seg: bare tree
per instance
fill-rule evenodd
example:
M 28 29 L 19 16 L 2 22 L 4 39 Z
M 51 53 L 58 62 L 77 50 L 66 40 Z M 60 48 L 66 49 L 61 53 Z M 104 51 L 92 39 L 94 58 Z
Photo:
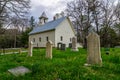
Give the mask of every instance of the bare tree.
M 67 4 L 68 9 L 66 9 L 68 16 L 69 16 L 73 19 L 71 20 L 74 20 L 74 24 L 76 28 L 77 32 L 77 36 L 79 33 L 80 36 L 78 37 L 82 38 L 83 43 L 84 41 L 84 39 L 86 34 L 83 34 L 87 32 L 85 32 L 87 28 L 88 27 L 85 28 L 84 24 L 82 24 L 86 22 L 85 18 L 86 18 L 85 12 L 86 14 L 86 9 L 85 5 L 86 5 L 84 0 L 76 0 L 74 1 L 73 1 Z
M 29 20 L 28 19 L 24 19 L 18 18 L 19 17 L 15 16 L 13 17 L 12 17 L 9 23 L 12 24 L 8 27 L 10 27 L 14 30 L 11 31 L 15 31 L 11 33 L 15 33 L 11 36 L 14 36 L 14 47 L 16 47 L 16 45 L 17 39 L 16 39 L 19 34 L 20 36 L 20 32 L 21 34 L 25 29 L 26 28 L 29 26 L 29 22 L 28 24 Z
M 103 14 L 103 22 L 102 22 L 105 27 L 110 27 L 115 23 L 116 19 L 114 15 L 116 14 L 114 14 L 115 12 L 115 7 L 109 0 L 105 0 L 108 2 L 103 2 L 102 8 Z
M 120 1 L 118 1 L 118 2 L 114 9 L 115 15 L 117 19 L 117 23 L 119 21 L 120 23 Z
M 87 1 L 89 5 L 90 6 L 88 6 L 91 14 L 90 18 L 91 17 L 92 22 L 91 26 L 92 25 L 94 29 L 95 27 L 95 31 L 99 34 L 99 31 L 101 23 L 102 15 L 101 17 L 102 11 L 101 7 L 102 5 L 102 1 L 100 0 L 87 0 Z
M 70 17 L 72 17 L 72 19 L 75 24 L 76 27 L 77 25 L 78 32 L 79 32 L 81 36 L 79 37 L 81 38 L 85 48 L 86 44 L 85 39 L 89 32 L 89 31 L 93 30 L 97 32 L 101 37 L 102 42 L 103 42 L 107 41 L 106 43 L 108 44 L 108 40 L 106 40 L 110 38 L 110 30 L 112 30 L 114 25 L 117 22 L 115 21 L 120 21 L 120 5 L 115 6 L 110 0 L 75 0 L 72 2 L 68 3 L 68 5 L 67 12 Z M 103 32 L 102 33 L 101 35 L 101 30 L 102 31 L 105 31 Z
M 4 26 L 2 25 L 8 23 L 13 16 L 17 16 L 19 18 L 25 18 L 26 16 L 26 14 L 28 14 L 30 6 L 30 0 L 0 0 L 0 28 Z M 10 24 L 11 23 L 7 24 L 10 25 Z
M 86 47 L 86 37 L 91 29 L 91 28 L 95 28 L 96 26 L 96 30 L 98 33 L 99 27 L 100 23 L 99 25 L 100 19 L 101 17 L 99 16 L 101 12 L 100 5 L 101 7 L 101 3 L 100 0 L 75 0 L 73 1 L 69 3 L 68 3 L 67 7 L 68 5 L 68 9 L 66 10 L 69 16 L 73 18 L 71 19 L 75 21 L 74 22 L 77 27 L 77 31 L 80 35 L 80 37 L 82 40 L 84 47 Z M 97 25 L 94 27 L 92 26 Z
M 116 24 L 114 25 L 114 29 L 116 30 L 117 33 L 119 38 L 120 38 L 120 1 L 118 1 L 118 4 L 116 5 L 116 7 L 115 7 L 115 16 L 117 18 Z M 120 40 L 120 39 L 119 40 Z

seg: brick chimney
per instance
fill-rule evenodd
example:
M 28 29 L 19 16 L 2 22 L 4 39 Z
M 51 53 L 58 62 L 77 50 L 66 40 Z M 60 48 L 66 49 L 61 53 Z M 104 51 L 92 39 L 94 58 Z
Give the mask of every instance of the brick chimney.
M 54 17 L 52 18 L 55 20 L 60 19 L 58 18 L 64 17 L 64 12 L 60 12 L 62 13 L 56 13 Z

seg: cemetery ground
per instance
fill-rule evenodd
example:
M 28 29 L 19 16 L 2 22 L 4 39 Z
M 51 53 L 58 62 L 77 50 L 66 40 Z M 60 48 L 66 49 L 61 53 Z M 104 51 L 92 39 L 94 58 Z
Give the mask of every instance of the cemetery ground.
M 120 80 L 120 48 L 110 48 L 110 55 L 104 53 L 106 53 L 104 48 L 101 49 L 101 53 L 103 64 L 102 62 L 102 66 L 96 65 L 95 65 L 88 67 L 84 66 L 87 60 L 86 61 L 87 55 L 87 51 L 84 49 L 80 48 L 79 51 L 80 52 L 76 52 L 70 51 L 72 50 L 68 48 L 66 51 L 61 51 L 54 48 L 53 51 L 53 58 L 51 59 L 46 59 L 45 56 L 45 49 L 34 49 L 33 52 L 33 57 L 27 57 L 27 52 L 25 52 L 21 54 L 16 54 L 0 55 L 0 80 Z M 31 70 L 31 73 L 28 73 L 23 76 L 16 77 L 7 71 L 10 69 L 18 66 L 24 66 Z

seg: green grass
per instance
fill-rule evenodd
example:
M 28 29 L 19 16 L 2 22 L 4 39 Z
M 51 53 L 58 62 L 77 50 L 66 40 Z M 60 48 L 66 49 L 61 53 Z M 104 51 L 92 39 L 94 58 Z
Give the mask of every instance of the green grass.
M 120 48 L 113 49 L 112 47 L 110 50 L 110 54 L 108 55 L 105 54 L 105 51 L 103 47 L 101 50 L 103 63 L 102 67 L 98 66 L 99 65 L 94 65 L 90 67 L 85 67 L 84 65 L 86 62 L 87 53 L 85 49 L 79 49 L 79 52 L 73 52 L 69 49 L 65 50 L 67 51 L 62 51 L 54 49 L 53 50 L 53 59 L 46 59 L 45 56 L 45 49 L 34 49 L 33 53 L 33 57 L 27 57 L 27 53 L 20 54 L 2 55 L 0 57 L 0 80 L 120 80 Z M 24 76 L 15 77 L 6 70 L 13 68 L 18 66 L 24 66 L 30 69 L 33 72 L 24 75 Z
M 3 49 L 5 50 L 1 49 L 0 50 L 0 54 L 3 53 L 8 53 L 13 52 L 11 53 L 18 52 L 19 54 L 20 49 L 22 50 L 20 51 L 26 51 L 26 49 L 25 48 L 14 48 L 12 49 Z

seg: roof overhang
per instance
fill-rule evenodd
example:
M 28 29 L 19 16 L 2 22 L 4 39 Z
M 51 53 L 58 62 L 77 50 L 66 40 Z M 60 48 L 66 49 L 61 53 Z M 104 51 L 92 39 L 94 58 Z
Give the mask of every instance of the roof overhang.
M 39 34 L 52 31 L 56 30 L 54 29 L 50 29 L 52 30 L 43 31 L 35 33 L 28 34 L 31 35 Z

